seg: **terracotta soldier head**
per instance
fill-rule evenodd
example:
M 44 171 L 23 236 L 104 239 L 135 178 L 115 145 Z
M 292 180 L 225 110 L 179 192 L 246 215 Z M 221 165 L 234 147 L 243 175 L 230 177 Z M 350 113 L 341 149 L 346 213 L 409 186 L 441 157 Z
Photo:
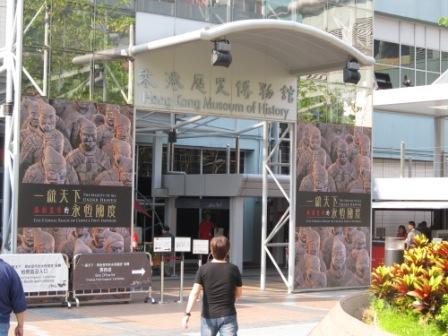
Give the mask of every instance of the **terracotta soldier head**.
M 28 115 L 28 125 L 32 127 L 33 128 L 37 128 L 39 125 L 39 123 L 38 100 L 34 98 L 30 97 L 23 97 L 22 101 L 22 105 L 23 107 L 26 111 Z
M 313 187 L 313 191 L 328 191 L 329 182 L 328 175 L 327 171 L 325 169 L 319 162 L 315 161 L 314 160 L 313 165 L 312 173 L 314 186 Z
M 93 228 L 91 229 L 91 233 L 93 240 L 94 246 L 97 248 L 103 248 L 104 246 L 105 241 L 104 228 L 99 228 Z
M 338 272 L 341 277 L 345 272 L 346 258 L 346 249 L 344 245 L 339 239 L 335 238 L 333 242 L 332 252 L 331 263 L 331 267 L 337 274 Z
M 53 131 L 56 127 L 56 113 L 54 108 L 50 105 L 42 101 L 41 100 L 38 104 L 39 118 L 39 123 L 40 129 L 44 132 L 49 132 Z
M 92 151 L 96 148 L 97 134 L 97 130 L 95 124 L 87 120 L 84 120 L 81 125 L 81 130 L 80 134 L 81 138 L 81 146 L 84 150 L 88 151 Z
M 321 149 L 321 135 L 320 131 L 317 127 L 313 126 L 312 126 L 310 130 L 309 136 L 310 148 L 313 150 L 318 150 L 320 147 Z
M 130 144 L 127 142 L 119 140 L 117 140 L 113 142 L 113 150 L 112 148 L 114 164 L 118 166 L 120 164 L 120 160 L 123 158 L 131 158 L 132 152 Z
M 360 136 L 359 143 L 359 151 L 361 155 L 366 156 L 370 156 L 370 139 L 367 135 L 363 134 Z
M 319 255 L 320 247 L 320 237 L 318 233 L 314 230 L 313 229 L 309 229 L 306 233 L 306 253 L 310 255 L 318 256 Z
M 319 257 L 312 255 L 306 254 L 304 260 L 304 273 L 305 283 L 307 287 L 312 287 L 319 286 L 321 283 L 323 274 L 320 270 L 321 266 Z
M 133 160 L 130 159 L 125 157 L 122 157 L 118 166 L 119 176 L 119 181 L 123 183 L 123 185 L 128 186 L 132 186 L 133 178 L 132 169 L 133 171 Z
M 98 113 L 92 117 L 91 121 L 98 127 L 104 124 L 105 123 L 105 119 L 103 115 Z
M 129 142 L 130 140 L 131 128 L 131 123 L 129 119 L 125 116 L 121 114 L 117 114 L 115 117 L 114 122 L 115 134 L 115 138 L 124 141 Z
M 357 276 L 364 279 L 368 279 L 370 274 L 370 260 L 368 252 L 365 250 L 361 250 L 363 251 L 359 253 L 356 258 L 355 268 L 355 272 Z
M 337 158 L 338 162 L 342 165 L 345 165 L 348 161 L 348 147 L 346 142 L 342 140 L 339 140 L 337 147 Z
M 107 104 L 105 107 L 105 121 L 107 125 L 108 126 L 112 128 L 114 127 L 115 120 L 116 116 L 120 114 L 120 109 L 118 105 L 111 104 Z
M 67 171 L 66 166 L 66 162 L 63 156 L 51 147 L 49 146 L 44 149 L 44 153 L 42 161 L 44 170 L 44 178 L 45 184 L 64 184 L 66 179 L 66 175 Z
M 40 231 L 39 233 L 34 235 L 34 242 L 35 252 L 38 253 L 54 253 L 55 249 L 55 242 L 54 237 L 50 234 L 44 231 Z
M 111 233 L 107 238 L 104 245 L 104 249 L 106 253 L 123 253 L 124 251 L 124 241 L 123 236 L 118 233 Z
M 34 248 L 34 230 L 31 228 L 23 228 L 22 231 L 22 243 L 28 248 Z

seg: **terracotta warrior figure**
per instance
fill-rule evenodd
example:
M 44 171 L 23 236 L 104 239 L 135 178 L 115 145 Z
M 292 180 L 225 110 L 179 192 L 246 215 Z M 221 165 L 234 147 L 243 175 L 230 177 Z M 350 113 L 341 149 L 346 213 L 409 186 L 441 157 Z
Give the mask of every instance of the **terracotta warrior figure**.
M 105 106 L 105 123 L 97 128 L 98 136 L 97 141 L 98 147 L 103 148 L 107 144 L 114 138 L 114 134 L 115 130 L 114 125 L 116 115 L 120 114 L 119 106 L 110 104 Z
M 316 256 L 307 254 L 304 260 L 304 284 L 303 288 L 323 288 L 327 286 L 326 272 L 321 271 L 321 263 L 320 259 Z
M 341 140 L 338 144 L 337 151 L 337 157 L 336 162 L 331 165 L 328 169 L 328 173 L 333 179 L 335 183 L 336 189 L 339 192 L 348 192 L 348 186 L 352 181 L 356 179 L 356 172 L 353 166 L 349 161 L 347 152 L 348 148 L 346 142 Z
M 328 287 L 346 287 L 353 275 L 351 271 L 347 269 L 346 264 L 346 249 L 343 243 L 339 239 L 335 238 L 333 244 L 331 262 L 330 268 L 327 272 L 327 281 Z
M 311 191 L 332 192 L 336 191 L 335 184 L 331 176 L 329 176 L 327 172 L 323 166 L 316 160 L 313 164 L 311 173 L 304 177 L 299 187 L 299 191 Z
M 128 173 L 132 173 L 132 160 L 130 159 L 131 155 L 131 148 L 130 144 L 120 140 L 116 140 L 113 144 L 112 168 L 103 172 L 97 176 L 95 180 L 95 184 L 102 185 L 130 185 L 126 175 Z M 132 177 L 131 175 L 130 183 L 132 184 Z
M 35 233 L 34 238 L 35 253 L 54 253 L 55 251 L 55 240 L 53 236 L 49 233 L 44 231 L 39 231 Z
M 357 257 L 365 251 L 367 252 L 367 247 L 366 238 L 364 232 L 363 232 L 359 230 L 353 230 L 352 235 L 352 249 L 348 256 L 347 262 L 347 266 L 350 270 L 354 272 L 355 270 Z
M 85 254 L 90 254 L 92 253 L 92 249 L 88 246 L 84 240 L 80 238 L 81 239 L 76 239 L 75 243 L 74 244 L 74 255 Z
M 93 228 L 89 231 L 92 237 L 93 238 L 89 247 L 90 247 L 93 253 L 103 253 L 104 251 L 104 245 L 105 241 L 104 228 L 96 227 L 97 228 Z
M 70 179 L 68 178 L 66 161 L 63 156 L 52 148 L 48 146 L 44 150 L 44 154 L 41 160 L 27 169 L 23 179 L 23 183 L 56 184 L 78 184 L 77 174 L 72 171 L 70 175 Z M 70 166 L 69 169 L 73 169 Z
M 325 272 L 327 268 L 322 258 L 321 259 L 320 246 L 320 237 L 318 233 L 313 229 L 308 229 L 306 233 L 306 251 L 305 258 L 307 254 L 308 255 L 313 255 L 319 258 L 320 262 L 321 260 L 320 267 L 320 271 Z
M 333 245 L 335 239 L 339 239 L 341 242 L 344 241 L 344 235 L 343 228 L 341 227 L 333 227 L 332 230 L 332 234 L 327 238 L 323 241 L 322 252 L 322 256 L 328 270 L 330 268 Z
M 311 173 L 313 163 L 317 162 L 321 165 L 326 168 L 330 165 L 331 161 L 328 155 L 325 150 L 321 146 L 321 134 L 319 129 L 313 125 L 309 125 L 309 146 L 303 152 L 299 153 L 298 164 L 298 174 L 299 178 L 307 175 Z
M 348 286 L 368 286 L 370 283 L 370 260 L 368 252 L 366 250 L 362 250 L 356 257 L 355 266 L 355 272 L 354 272 L 351 280 L 349 281 Z
M 22 230 L 21 241 L 21 245 L 17 247 L 17 252 L 20 253 L 33 253 L 35 252 L 34 241 L 34 229 L 30 228 L 23 228 Z
M 104 249 L 105 253 L 123 253 L 124 251 L 124 240 L 122 235 L 118 233 L 111 233 L 106 240 L 104 245 Z
M 102 148 L 105 153 L 111 157 L 112 157 L 113 153 L 113 143 L 118 140 L 126 142 L 131 144 L 131 123 L 129 119 L 125 116 L 121 114 L 116 114 L 114 121 L 114 137 L 108 143 L 104 144 Z
M 94 184 L 95 178 L 102 172 L 111 168 L 110 160 L 107 156 L 101 149 L 97 147 L 96 140 L 97 133 L 95 125 L 89 121 L 85 121 L 81 129 L 81 143 L 79 147 L 68 154 L 66 158 L 68 164 L 72 166 L 75 170 L 77 172 L 80 184 L 87 184 L 89 185 Z
M 352 193 L 370 193 L 371 187 L 371 181 L 370 162 L 370 158 L 366 157 L 362 157 L 359 162 L 358 160 L 359 165 L 358 170 L 358 175 L 356 179 L 351 182 L 348 186 L 348 191 Z

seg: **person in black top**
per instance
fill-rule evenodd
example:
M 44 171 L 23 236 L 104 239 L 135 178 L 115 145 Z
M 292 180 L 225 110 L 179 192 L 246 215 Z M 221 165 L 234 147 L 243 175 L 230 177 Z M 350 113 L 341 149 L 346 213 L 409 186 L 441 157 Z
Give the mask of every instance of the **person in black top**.
M 10 315 L 13 311 L 17 320 L 17 326 L 14 332 L 15 336 L 24 336 L 24 313 L 26 309 L 26 300 L 21 280 L 14 268 L 1 259 L 0 260 L 0 336 L 7 336 L 10 325 Z M 0 250 L 3 244 L 1 233 L 0 236 Z
M 197 272 L 193 287 L 190 293 L 188 302 L 182 324 L 184 328 L 188 328 L 189 317 L 191 316 L 191 311 L 202 290 L 204 291 L 203 300 L 201 326 L 201 336 L 216 336 L 219 332 L 221 336 L 237 336 L 238 326 L 236 315 L 235 300 L 241 297 L 242 293 L 242 283 L 240 271 L 237 266 L 227 262 L 226 260 L 230 247 L 230 241 L 224 236 L 213 237 L 210 243 L 210 247 L 213 258 L 212 261 L 201 266 Z

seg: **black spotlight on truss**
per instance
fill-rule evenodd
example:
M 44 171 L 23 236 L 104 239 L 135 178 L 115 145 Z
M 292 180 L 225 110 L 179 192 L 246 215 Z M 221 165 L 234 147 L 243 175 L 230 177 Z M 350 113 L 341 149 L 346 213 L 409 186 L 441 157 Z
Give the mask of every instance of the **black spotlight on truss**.
M 344 83 L 348 83 L 357 84 L 360 80 L 361 76 L 359 71 L 360 67 L 358 61 L 353 59 L 347 62 L 346 66 L 343 70 L 343 79 Z
M 214 41 L 214 47 L 212 51 L 212 53 L 211 62 L 213 66 L 218 66 L 229 67 L 232 61 L 231 48 L 230 42 L 227 40 L 221 40 L 219 41 Z

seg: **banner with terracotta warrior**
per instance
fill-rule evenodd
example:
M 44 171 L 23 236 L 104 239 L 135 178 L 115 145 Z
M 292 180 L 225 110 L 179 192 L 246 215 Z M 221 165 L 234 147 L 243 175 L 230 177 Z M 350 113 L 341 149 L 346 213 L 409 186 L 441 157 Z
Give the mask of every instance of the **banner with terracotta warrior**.
M 296 229 L 295 290 L 319 288 L 328 288 L 369 286 L 370 281 L 370 224 L 371 202 L 370 188 L 371 182 L 371 128 L 367 128 L 337 124 L 313 124 L 299 123 L 297 138 L 297 184 Z
M 21 115 L 20 160 L 19 217 L 18 253 L 46 253 L 59 252 L 68 254 L 116 252 L 130 251 L 130 231 L 132 215 L 133 153 L 133 107 L 108 104 L 96 104 L 89 102 L 73 102 L 58 100 L 49 102 L 39 97 L 23 97 Z

